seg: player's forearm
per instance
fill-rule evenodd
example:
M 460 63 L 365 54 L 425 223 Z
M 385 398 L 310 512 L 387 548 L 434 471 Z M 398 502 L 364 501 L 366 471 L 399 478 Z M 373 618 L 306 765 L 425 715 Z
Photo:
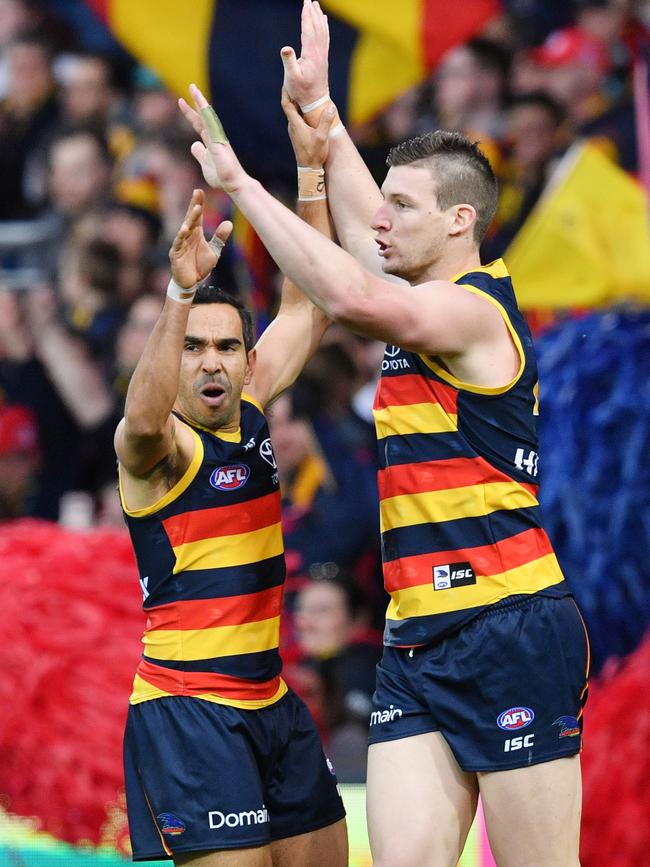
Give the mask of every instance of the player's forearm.
M 125 409 L 126 428 L 129 435 L 147 437 L 159 435 L 164 431 L 178 392 L 181 360 L 190 305 L 178 302 L 168 298 L 148 341 L 131 379 L 127 393 Z
M 330 138 L 326 170 L 330 211 L 340 243 L 349 252 L 356 257 L 362 255 L 373 235 L 371 224 L 372 218 L 382 202 L 382 195 L 375 181 L 346 130 L 339 127 L 338 117 L 333 123 L 334 136 Z M 305 116 L 310 126 L 317 126 L 320 114 L 327 106 L 323 106 Z
M 368 299 L 367 279 L 370 275 L 347 253 L 306 223 L 275 199 L 254 179 L 247 176 L 231 195 L 233 200 L 252 224 L 281 271 L 333 320 L 353 324 L 354 311 Z
M 296 209 L 298 217 L 319 232 L 324 237 L 331 240 L 333 236 L 333 229 L 326 199 L 311 202 L 298 200 Z M 280 311 L 284 312 L 308 304 L 313 308 L 313 301 L 304 293 L 289 279 L 285 277 L 282 288 Z M 320 310 L 316 308 L 313 313 L 320 314 Z

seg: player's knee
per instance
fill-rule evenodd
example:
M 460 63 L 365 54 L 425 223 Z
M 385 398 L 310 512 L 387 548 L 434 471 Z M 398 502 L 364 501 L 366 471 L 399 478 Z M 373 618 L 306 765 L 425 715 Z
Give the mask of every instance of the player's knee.
M 403 841 L 395 841 L 395 845 L 390 845 L 377 854 L 373 854 L 373 867 L 455 867 L 458 861 L 459 854 L 440 851 L 432 851 L 427 847 L 424 851 L 419 848 L 410 847 Z

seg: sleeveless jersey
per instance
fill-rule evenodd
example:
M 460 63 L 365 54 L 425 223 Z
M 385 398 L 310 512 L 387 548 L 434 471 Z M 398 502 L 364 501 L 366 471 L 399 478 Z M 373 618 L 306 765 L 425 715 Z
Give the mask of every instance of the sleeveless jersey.
M 520 367 L 512 382 L 498 389 L 461 383 L 435 359 L 390 346 L 386 347 L 373 411 L 379 446 L 378 480 L 384 585 L 390 597 L 384 640 L 390 646 L 417 646 L 439 639 L 459 628 L 489 606 L 511 595 L 541 593 L 560 597 L 570 593 L 543 525 L 538 499 L 537 370 L 531 334 L 517 306 L 511 282 L 503 261 L 498 261 L 455 278 L 455 282 L 497 306 L 519 353 Z
M 170 695 L 183 695 L 248 709 L 262 708 L 279 700 L 287 690 L 280 676 L 279 629 L 285 571 L 278 477 L 268 427 L 260 405 L 244 396 L 241 402 L 240 433 L 213 432 L 187 423 L 195 438 L 195 453 L 187 471 L 171 490 L 150 508 L 128 511 L 120 489 L 126 521 L 134 547 L 147 618 L 143 640 L 144 650 L 134 681 L 131 704 Z

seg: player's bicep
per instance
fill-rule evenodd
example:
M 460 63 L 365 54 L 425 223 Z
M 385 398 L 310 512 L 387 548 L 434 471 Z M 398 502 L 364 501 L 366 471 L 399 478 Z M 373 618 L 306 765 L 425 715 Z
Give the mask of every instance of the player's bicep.
M 372 277 L 367 281 L 367 294 L 356 309 L 352 306 L 349 325 L 360 333 L 414 352 L 430 355 L 439 355 L 463 353 L 478 340 L 487 339 L 503 326 L 498 311 L 488 302 L 447 281 L 433 281 L 415 286 L 390 284 L 385 280 Z
M 115 451 L 121 467 L 128 473 L 137 478 L 144 478 L 159 464 L 171 456 L 176 456 L 180 446 L 181 462 L 182 455 L 192 449 L 193 441 L 187 438 L 183 430 L 178 434 L 176 419 L 170 415 L 163 429 L 159 431 L 136 430 L 126 418 L 122 419 L 116 430 L 114 440 Z M 187 462 L 191 460 L 191 453 Z

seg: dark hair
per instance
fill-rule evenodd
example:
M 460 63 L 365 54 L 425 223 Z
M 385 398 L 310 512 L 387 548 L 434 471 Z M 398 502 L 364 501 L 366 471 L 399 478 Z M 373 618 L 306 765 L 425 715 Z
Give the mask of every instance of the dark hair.
M 323 563 L 314 563 L 310 566 L 309 575 L 311 584 L 331 586 L 339 590 L 343 598 L 345 606 L 351 618 L 355 619 L 361 616 L 369 614 L 370 607 L 365 595 L 356 582 L 353 574 L 342 568 L 336 563 L 330 561 Z
M 467 42 L 465 46 L 473 55 L 477 63 L 483 70 L 487 70 L 499 73 L 504 80 L 508 75 L 510 70 L 511 60 L 511 55 L 509 51 L 493 41 L 482 37 L 475 37 Z
M 111 164 L 113 160 L 108 142 L 103 132 L 97 125 L 89 124 L 71 124 L 63 127 L 56 132 L 48 142 L 47 160 L 51 166 L 52 154 L 54 149 L 63 142 L 77 138 L 86 137 L 92 140 L 96 145 L 104 163 Z
M 489 161 L 478 146 L 479 142 L 473 142 L 458 131 L 438 130 L 410 139 L 392 148 L 386 161 L 389 167 L 431 162 L 437 169 L 435 180 L 437 204 L 442 211 L 456 204 L 467 203 L 474 207 L 477 215 L 474 230 L 474 239 L 478 244 L 483 240 L 496 211 L 498 192 L 497 181 Z
M 541 108 L 551 117 L 556 126 L 560 126 L 566 120 L 566 112 L 560 103 L 543 91 L 532 91 L 513 96 L 509 101 L 507 106 L 508 110 L 522 106 L 533 106 Z
M 241 321 L 245 350 L 247 354 L 251 351 L 254 345 L 254 332 L 252 314 L 240 300 L 215 286 L 211 284 L 200 286 L 196 293 L 192 302 L 192 306 L 207 304 L 227 304 L 235 308 L 239 315 Z

